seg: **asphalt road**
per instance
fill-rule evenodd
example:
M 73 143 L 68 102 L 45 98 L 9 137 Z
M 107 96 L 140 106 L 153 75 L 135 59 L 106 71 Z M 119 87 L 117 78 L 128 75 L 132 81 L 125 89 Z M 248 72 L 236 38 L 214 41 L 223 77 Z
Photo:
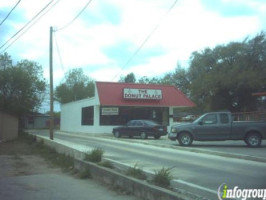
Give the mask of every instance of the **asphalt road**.
M 134 139 L 132 141 L 140 142 L 146 144 L 158 145 L 181 149 L 185 150 L 194 151 L 210 152 L 211 154 L 215 152 L 218 152 L 228 154 L 232 154 L 239 155 L 248 156 L 265 159 L 266 162 L 266 140 L 263 140 L 261 145 L 260 148 L 250 148 L 243 142 L 245 141 L 208 141 L 210 142 L 194 141 L 193 144 L 189 147 L 181 147 L 178 143 L 177 141 L 170 141 L 167 137 L 163 137 L 159 140 L 151 139 L 148 140 Z M 127 138 L 123 138 L 124 141 L 128 140 Z M 109 136 L 109 138 L 113 138 L 113 136 Z
M 136 163 L 144 170 L 153 172 L 164 167 L 170 167 L 176 183 L 178 187 L 211 199 L 217 199 L 217 190 L 220 185 L 224 183 L 228 184 L 228 188 L 233 188 L 237 186 L 240 188 L 253 189 L 266 189 L 266 162 L 259 162 L 217 155 L 209 153 L 201 153 L 190 151 L 189 149 L 175 148 L 171 148 L 171 146 L 176 146 L 176 144 L 173 145 L 171 141 L 168 141 L 168 145 L 156 145 L 156 143 L 167 141 L 165 139 L 157 140 L 145 140 L 144 142 L 138 139 L 121 139 L 111 138 L 107 136 L 99 137 L 90 137 L 82 135 L 74 135 L 64 134 L 60 134 L 55 134 L 55 140 L 59 139 L 70 143 L 92 148 L 102 148 L 105 152 L 104 156 L 109 159 L 134 166 Z M 259 152 L 255 154 L 252 149 L 248 148 L 242 144 L 238 147 L 237 145 L 226 147 L 225 144 L 221 146 L 213 144 L 210 146 L 206 145 L 197 145 L 191 148 L 201 149 L 216 150 L 226 149 L 229 148 L 238 149 L 237 153 L 244 155 L 247 154 L 254 154 L 265 157 L 261 151 L 265 153 L 265 147 L 254 150 Z M 48 131 L 36 134 L 48 135 Z

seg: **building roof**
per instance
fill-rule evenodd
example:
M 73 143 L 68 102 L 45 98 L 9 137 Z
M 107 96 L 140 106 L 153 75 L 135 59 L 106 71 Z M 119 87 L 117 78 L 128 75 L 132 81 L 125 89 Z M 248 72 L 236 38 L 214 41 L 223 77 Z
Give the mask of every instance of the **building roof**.
M 125 83 L 105 82 L 96 82 L 96 86 L 98 93 L 100 104 L 106 106 L 148 106 L 167 107 L 171 106 L 176 107 L 192 107 L 196 105 L 189 99 L 179 90 L 176 87 L 167 85 L 142 84 Z M 131 89 L 138 89 L 157 90 L 161 90 L 162 95 L 162 99 L 124 99 L 124 88 Z
M 266 92 L 260 92 L 256 93 L 251 94 L 254 96 L 266 96 Z

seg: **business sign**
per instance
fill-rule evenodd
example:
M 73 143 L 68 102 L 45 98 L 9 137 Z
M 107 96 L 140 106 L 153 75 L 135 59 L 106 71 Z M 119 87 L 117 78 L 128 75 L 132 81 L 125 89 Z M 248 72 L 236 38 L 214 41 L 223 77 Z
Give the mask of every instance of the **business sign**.
M 119 108 L 117 107 L 104 107 L 106 108 L 102 108 L 102 115 L 118 115 L 119 113 Z
M 140 89 L 124 88 L 123 94 L 123 98 L 126 99 L 138 99 L 155 100 L 161 100 L 162 98 L 162 91 L 158 89 Z

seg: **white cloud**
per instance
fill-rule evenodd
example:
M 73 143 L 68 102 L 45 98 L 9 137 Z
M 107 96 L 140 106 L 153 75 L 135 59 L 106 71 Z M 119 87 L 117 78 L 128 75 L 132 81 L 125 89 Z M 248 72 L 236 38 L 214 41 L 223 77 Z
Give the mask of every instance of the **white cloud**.
M 88 73 L 87 71 L 87 75 L 93 78 L 97 81 L 108 81 L 112 80 L 113 76 L 114 78 L 120 70 L 120 68 L 113 66 L 108 67 L 110 68 L 99 68 L 98 70 L 91 73 Z M 119 76 L 120 77 L 119 75 L 116 79 L 117 80 L 119 80 Z
M 125 64 L 129 57 L 123 57 L 118 60 L 106 54 L 103 49 L 118 45 L 123 41 L 127 41 L 132 45 L 129 50 L 133 53 L 159 22 L 159 27 L 142 49 L 133 60 L 143 57 L 143 53 L 150 49 L 160 48 L 163 49 L 162 55 L 147 57 L 143 63 L 139 63 L 131 67 L 127 67 L 122 71 L 121 76 L 133 72 L 138 76 L 158 76 L 175 69 L 178 62 L 187 67 L 187 62 L 192 52 L 200 50 L 206 47 L 214 47 L 218 44 L 223 44 L 232 41 L 240 41 L 249 35 L 253 36 L 262 30 L 266 29 L 266 4 L 264 1 L 248 0 L 227 0 L 225 1 L 237 3 L 241 6 L 246 5 L 256 13 L 252 15 L 242 16 L 223 16 L 215 10 L 208 9 L 203 5 L 201 0 L 180 0 L 168 15 L 164 16 L 172 3 L 174 0 L 130 0 L 126 1 L 116 0 L 108 0 L 104 1 L 93 1 L 79 18 L 67 28 L 61 31 L 56 32 L 56 37 L 64 65 L 65 71 L 75 67 L 83 67 L 88 75 L 96 80 L 109 81 L 124 67 L 118 64 L 123 60 Z M 31 59 L 43 65 L 45 73 L 45 77 L 48 78 L 49 54 L 49 30 L 50 26 L 61 27 L 71 21 L 85 4 L 87 0 L 76 1 L 72 0 L 65 0 L 60 2 L 40 20 L 26 33 L 8 49 L 8 53 L 12 56 L 15 54 L 22 59 Z M 23 0 L 14 13 L 23 10 L 24 14 L 27 19 L 23 22 L 21 20 L 10 22 L 16 31 L 20 28 L 48 3 L 46 0 L 33 1 L 29 0 Z M 63 77 L 63 71 L 54 44 L 54 66 L 56 74 L 54 78 L 58 84 Z M 16 2 L 15 0 L 10 2 L 4 1 L 0 3 L 0 7 L 4 7 L 7 12 Z M 116 12 L 117 18 L 121 17 L 118 23 L 112 23 L 107 14 L 112 12 Z M 112 5 L 118 10 L 108 10 L 108 5 Z M 0 39 L 1 44 L 11 35 L 7 35 L 7 38 Z M 120 55 L 125 55 L 122 51 Z M 119 74 L 116 80 L 120 78 Z M 90 66 L 98 66 L 93 68 Z

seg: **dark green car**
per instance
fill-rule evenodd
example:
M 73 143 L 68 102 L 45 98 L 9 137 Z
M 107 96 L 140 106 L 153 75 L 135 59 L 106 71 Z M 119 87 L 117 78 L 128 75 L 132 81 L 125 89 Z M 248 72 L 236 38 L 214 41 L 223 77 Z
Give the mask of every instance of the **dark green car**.
M 167 135 L 167 127 L 159 124 L 153 121 L 149 120 L 131 120 L 124 126 L 114 128 L 112 132 L 114 135 L 114 136 L 118 138 L 122 136 L 132 137 L 137 136 L 142 137 L 140 138 L 145 139 L 149 137 L 155 137 L 153 138 L 158 139 L 162 136 Z

